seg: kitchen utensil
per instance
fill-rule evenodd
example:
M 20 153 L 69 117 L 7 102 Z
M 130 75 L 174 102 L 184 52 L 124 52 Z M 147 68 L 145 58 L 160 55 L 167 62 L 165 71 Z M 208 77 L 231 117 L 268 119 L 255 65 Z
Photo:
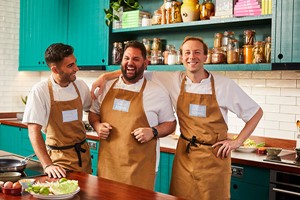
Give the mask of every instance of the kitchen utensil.
M 268 156 L 273 157 L 278 157 L 279 154 L 282 150 L 282 148 L 281 148 L 270 147 L 266 149 L 267 153 Z
M 0 158 L 0 172 L 23 172 L 26 167 L 28 160 L 29 160 L 35 156 L 35 154 L 32 154 L 22 160 L 14 159 L 4 158 Z
M 4 182 L 9 181 L 15 182 L 19 180 L 21 176 L 21 173 L 19 172 L 2 172 L 4 173 L 0 173 L 0 180 Z

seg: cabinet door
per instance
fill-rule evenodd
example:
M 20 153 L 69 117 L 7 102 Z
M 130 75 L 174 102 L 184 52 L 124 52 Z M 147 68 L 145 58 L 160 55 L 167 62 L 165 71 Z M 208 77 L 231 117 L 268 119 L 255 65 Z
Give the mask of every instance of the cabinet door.
M 273 20 L 272 24 L 273 28 L 272 37 L 272 43 L 274 48 L 272 52 L 272 60 L 277 63 L 294 62 L 300 62 L 300 56 L 299 58 L 300 52 L 299 48 L 300 42 L 300 37 L 299 33 L 300 29 L 300 24 L 298 21 L 300 18 L 300 0 L 292 0 L 288 1 L 282 0 L 272 0 L 276 3 L 273 3 Z
M 44 70 L 49 70 L 45 62 L 44 57 L 44 53 L 46 49 L 50 44 L 59 42 L 66 43 L 67 41 L 67 28 L 68 6 L 68 0 L 38 0 L 40 1 L 32 0 L 21 0 L 20 3 L 20 48 L 19 53 L 20 57 L 19 62 L 19 70 L 39 71 Z
M 21 150 L 20 146 L 21 142 L 21 133 L 19 128 L 17 127 L 5 125 L 2 124 L 0 127 L 0 149 L 8 152 L 16 154 L 20 154 Z
M 268 194 L 269 190 L 267 186 L 262 186 L 258 185 L 250 184 L 249 183 L 240 181 L 232 180 L 231 183 L 231 200 L 265 200 L 269 199 L 269 195 Z
M 28 133 L 28 129 L 26 128 L 19 128 L 19 129 L 21 133 L 21 148 L 20 146 L 21 150 L 20 155 L 25 156 L 25 157 L 30 155 L 34 153 L 34 151 L 30 141 Z M 37 157 L 33 158 L 36 159 L 37 159 Z
M 167 194 L 169 194 L 170 180 L 171 182 L 172 167 L 174 158 L 174 154 L 162 152 L 160 153 L 160 157 L 159 172 L 157 173 L 155 187 L 155 191 L 160 192 Z
M 88 145 L 89 144 L 91 156 L 92 166 L 92 174 L 96 176 L 97 176 L 97 172 L 98 160 L 99 144 L 99 142 L 94 140 L 87 140 Z
M 103 10 L 108 7 L 110 1 L 106 0 L 84 0 L 86 1 L 78 0 L 71 0 L 69 3 L 69 11 L 68 34 L 68 43 L 74 47 L 78 66 L 84 67 L 87 66 L 93 66 L 106 65 L 108 62 L 107 55 L 108 57 L 108 39 L 109 29 L 105 23 L 105 14 Z

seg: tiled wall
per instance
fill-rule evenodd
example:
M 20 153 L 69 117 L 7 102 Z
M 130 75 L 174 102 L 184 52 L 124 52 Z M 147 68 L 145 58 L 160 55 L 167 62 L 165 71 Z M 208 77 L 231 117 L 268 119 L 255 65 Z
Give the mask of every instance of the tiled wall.
M 295 123 L 297 119 L 300 120 L 300 71 L 278 71 L 258 72 L 260 71 L 232 72 L 213 72 L 216 73 L 221 73 L 233 79 L 254 99 L 261 105 L 264 111 L 264 116 L 254 133 L 255 135 L 278 138 L 289 139 L 294 139 L 297 130 Z M 0 0 L 0 91 L 0 112 L 22 112 L 24 108 L 20 98 L 28 94 L 33 84 L 48 77 L 49 72 L 18 72 L 19 23 L 19 0 Z M 244 123 L 231 114 L 229 116 L 229 132 L 238 133 L 241 129 Z M 78 77 L 84 79 L 90 87 L 92 82 L 101 72 L 90 72 L 82 71 L 78 73 Z

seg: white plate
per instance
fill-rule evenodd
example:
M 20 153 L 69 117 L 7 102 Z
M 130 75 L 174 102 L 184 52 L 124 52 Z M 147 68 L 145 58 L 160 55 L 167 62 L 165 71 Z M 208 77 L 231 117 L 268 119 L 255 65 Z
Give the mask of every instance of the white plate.
M 33 197 L 40 199 L 49 199 L 53 200 L 66 199 L 70 199 L 74 197 L 80 190 L 80 187 L 78 187 L 76 191 L 73 192 L 68 194 L 54 195 L 43 195 L 41 194 L 29 193 L 33 195 Z
M 251 153 L 256 151 L 258 149 L 255 147 L 245 147 L 241 146 L 237 149 L 236 150 L 236 151 L 246 153 Z

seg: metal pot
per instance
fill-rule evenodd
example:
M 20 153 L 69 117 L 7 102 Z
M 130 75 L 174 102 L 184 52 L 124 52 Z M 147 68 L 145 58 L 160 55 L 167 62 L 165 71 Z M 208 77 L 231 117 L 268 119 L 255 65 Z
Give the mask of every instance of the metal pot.
M 35 156 L 37 155 L 33 154 L 27 157 L 22 160 L 6 158 L 0 158 L 0 172 L 23 172 L 25 170 L 28 160 L 29 160 Z

